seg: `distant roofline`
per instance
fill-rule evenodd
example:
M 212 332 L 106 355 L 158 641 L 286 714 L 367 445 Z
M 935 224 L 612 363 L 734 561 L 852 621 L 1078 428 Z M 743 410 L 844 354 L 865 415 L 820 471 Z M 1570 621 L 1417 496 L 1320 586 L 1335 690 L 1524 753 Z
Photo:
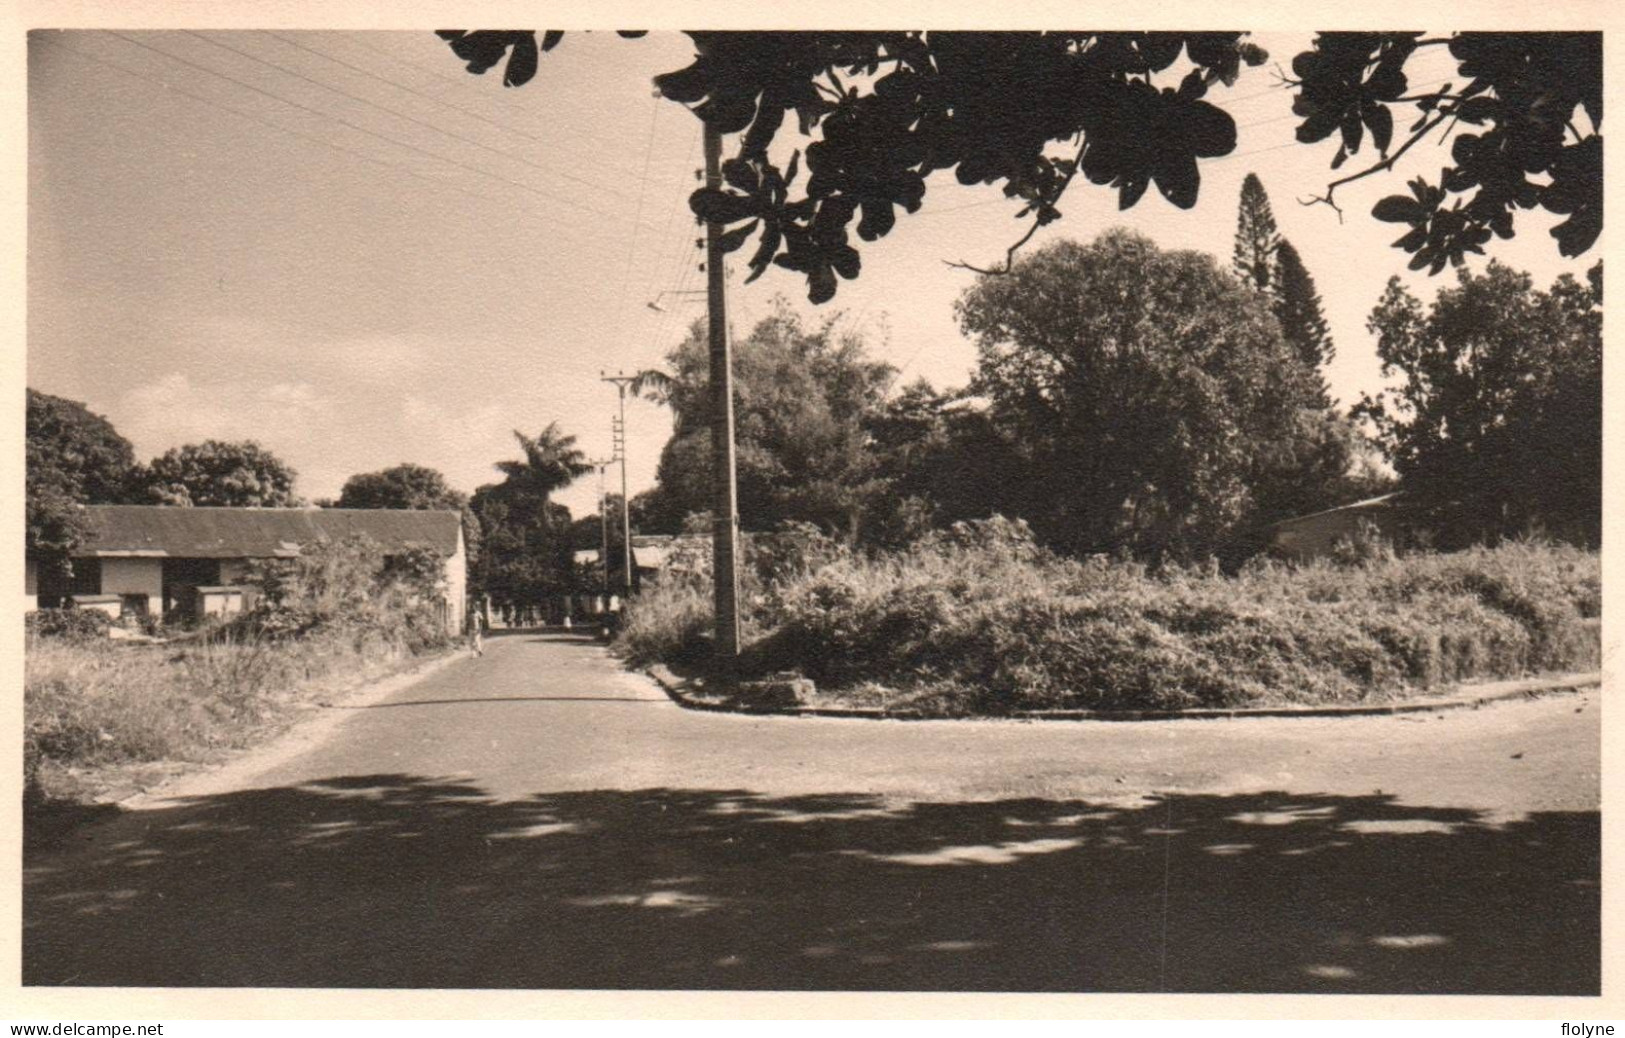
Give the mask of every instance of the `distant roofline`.
M 1302 521 L 1333 513 L 1349 511 L 1380 504 L 1402 496 L 1405 491 L 1397 490 L 1390 493 L 1313 512 L 1280 520 L 1267 525 L 1263 529 L 1271 529 L 1288 524 Z

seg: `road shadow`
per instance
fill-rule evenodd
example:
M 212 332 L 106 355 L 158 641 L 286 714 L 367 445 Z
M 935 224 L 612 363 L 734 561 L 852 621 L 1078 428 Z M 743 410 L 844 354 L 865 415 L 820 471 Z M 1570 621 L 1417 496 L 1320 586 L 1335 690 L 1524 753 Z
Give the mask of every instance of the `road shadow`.
M 31 985 L 1267 992 L 1379 992 L 1597 995 L 1600 981 L 1599 814 L 1555 811 L 1497 823 L 1466 810 L 1398 805 L 1389 796 L 1205 795 L 1157 797 L 1135 806 L 1041 799 L 897 804 L 862 795 L 766 797 L 743 791 L 667 789 L 567 792 L 497 802 L 467 783 L 388 774 L 206 797 L 121 817 L 73 855 L 36 853 L 25 860 L 23 983 Z

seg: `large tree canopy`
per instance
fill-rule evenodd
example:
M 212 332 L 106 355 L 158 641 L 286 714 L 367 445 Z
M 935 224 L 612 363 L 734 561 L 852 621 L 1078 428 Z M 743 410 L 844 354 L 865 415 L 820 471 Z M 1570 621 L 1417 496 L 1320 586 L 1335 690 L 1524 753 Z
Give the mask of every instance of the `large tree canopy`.
M 505 477 L 502 482 L 478 487 L 469 506 L 479 521 L 482 545 L 481 559 L 473 581 L 480 591 L 500 601 L 523 601 L 574 589 L 570 541 L 571 515 L 567 507 L 549 498 L 591 469 L 574 436 L 565 434 L 555 421 L 533 437 L 515 429 L 514 436 L 522 452 L 522 458 L 498 462 L 495 466 Z
M 151 462 L 137 478 L 144 486 L 143 495 L 148 502 L 173 505 L 247 507 L 291 507 L 302 503 L 294 492 L 295 470 L 255 441 L 228 442 L 211 440 L 171 449 Z
M 834 296 L 838 278 L 856 278 L 861 263 L 849 231 L 870 242 L 892 230 L 898 213 L 919 211 L 931 172 L 952 169 L 960 183 L 1000 184 L 1032 222 L 1027 234 L 1061 217 L 1060 202 L 1076 176 L 1117 189 L 1120 208 L 1133 206 L 1152 184 L 1175 206 L 1192 207 L 1200 186 L 1199 160 L 1229 156 L 1236 146 L 1236 121 L 1207 97 L 1216 84 L 1234 85 L 1242 65 L 1259 65 L 1268 56 L 1241 33 L 1039 32 L 694 32 L 694 62 L 655 77 L 656 88 L 722 132 L 741 134 L 721 190 L 701 188 L 690 199 L 695 214 L 730 226 L 723 247 L 738 250 L 753 236 L 752 278 L 773 264 L 802 273 L 814 303 Z M 1373 215 L 1412 226 L 1396 245 L 1415 254 L 1411 266 L 1437 272 L 1496 236 L 1512 235 L 1514 209 L 1539 207 L 1570 217 L 1553 231 L 1565 256 L 1590 249 L 1601 229 L 1601 33 L 1465 33 L 1430 39 L 1419 33 L 1321 33 L 1292 63 L 1297 139 L 1309 145 L 1339 133 L 1332 169 L 1359 152 L 1368 131 L 1377 159 L 1326 188 L 1327 203 L 1341 184 L 1390 169 L 1394 160 L 1436 131 L 1440 142 L 1456 130 L 1449 162 L 1436 184 L 1413 180 L 1411 196 L 1389 196 Z M 539 46 L 533 31 L 442 30 L 440 34 L 474 74 L 506 61 L 502 83 L 519 87 L 537 75 L 539 53 L 555 47 L 564 33 L 549 30 Z M 1448 46 L 1460 78 L 1435 91 L 1411 92 L 1405 64 L 1419 49 Z M 787 159 L 770 149 L 793 112 L 797 128 L 815 139 Z M 1396 145 L 1393 127 L 1419 114 Z
M 388 469 L 352 476 L 344 484 L 335 507 L 362 509 L 460 510 L 466 503 L 465 496 L 448 485 L 443 475 L 435 469 L 411 463 L 403 463 Z
M 1025 467 L 1006 476 L 1041 488 L 1042 509 L 1023 516 L 1050 542 L 1079 552 L 1126 549 L 1144 557 L 1192 557 L 1219 550 L 1256 513 L 1259 484 L 1281 468 L 1281 456 L 1311 453 L 1292 449 L 1304 432 L 1299 420 L 1305 393 L 1304 365 L 1282 336 L 1266 295 L 1243 285 L 1201 252 L 1164 252 L 1143 236 L 1118 229 L 1087 245 L 1059 241 L 1018 262 L 1008 277 L 982 277 L 956 306 L 965 331 L 976 339 L 980 358 L 973 388 L 991 399 L 992 418 L 1023 451 Z
M 869 357 L 860 336 L 840 333 L 832 319 L 810 327 L 782 302 L 743 339 L 734 344 L 739 514 L 752 529 L 767 529 L 787 519 L 815 523 L 828 532 L 856 540 L 865 513 L 881 486 L 876 480 L 865 419 L 879 407 L 894 371 Z M 708 351 L 702 331 L 698 325 L 668 356 L 669 375 L 654 394 L 673 409 L 676 427 L 660 458 L 657 493 L 652 509 L 666 528 L 674 527 L 686 514 L 709 510 L 712 472 Z
M 87 529 L 78 506 L 82 504 L 118 502 L 126 494 L 135 462 L 131 444 L 103 417 L 90 411 L 85 404 L 27 389 L 25 444 L 26 551 L 61 556 L 82 541 Z
M 1394 278 L 1370 319 L 1385 373 L 1402 378 L 1397 388 L 1366 399 L 1359 409 L 1373 419 L 1408 495 L 1442 512 L 1440 527 L 1453 543 L 1522 532 L 1533 526 L 1594 543 L 1600 534 L 1602 427 L 1601 265 L 1593 268 L 1588 286 L 1565 274 L 1547 291 L 1534 291 L 1530 277 L 1493 261 L 1481 275 L 1462 270 L 1457 287 L 1442 290 L 1427 309 Z

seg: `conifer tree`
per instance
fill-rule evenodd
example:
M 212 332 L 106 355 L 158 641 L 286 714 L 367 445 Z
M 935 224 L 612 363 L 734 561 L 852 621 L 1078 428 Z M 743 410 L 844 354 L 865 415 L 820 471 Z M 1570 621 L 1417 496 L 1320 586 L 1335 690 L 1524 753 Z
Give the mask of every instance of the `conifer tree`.
M 1262 291 L 1270 288 L 1275 276 L 1276 251 L 1282 241 L 1265 190 L 1256 174 L 1249 172 L 1242 185 L 1233 266 L 1237 276 Z
M 1273 308 L 1286 339 L 1302 360 L 1309 376 L 1318 405 L 1323 408 L 1331 406 L 1323 368 L 1335 356 L 1335 349 L 1323 311 L 1323 306 L 1313 280 L 1291 242 L 1282 238 L 1275 253 L 1275 270 L 1270 291 L 1274 298 Z

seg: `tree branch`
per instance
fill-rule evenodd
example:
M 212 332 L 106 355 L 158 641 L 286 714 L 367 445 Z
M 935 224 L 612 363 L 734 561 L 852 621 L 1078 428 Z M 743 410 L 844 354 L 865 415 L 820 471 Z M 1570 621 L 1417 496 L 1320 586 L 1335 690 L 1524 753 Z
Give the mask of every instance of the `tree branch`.
M 1326 204 L 1337 212 L 1341 221 L 1342 210 L 1333 199 L 1336 188 L 1380 172 L 1390 170 L 1401 156 L 1442 122 L 1450 113 L 1441 113 L 1415 133 L 1395 152 L 1360 172 L 1341 178 L 1329 184 L 1324 196 L 1312 196 L 1307 200 L 1299 200 L 1301 205 Z
M 986 269 L 961 261 L 942 261 L 951 268 L 968 270 L 981 275 L 1002 276 L 1010 273 L 1016 252 L 1032 238 L 1041 225 L 1035 218 L 1031 226 L 1023 237 L 1007 249 L 1007 253 L 1002 269 Z
M 969 270 L 979 274 L 994 276 L 1006 275 L 1011 271 L 1015 254 L 1034 236 L 1039 228 L 1044 225 L 1035 215 L 1039 202 L 1029 202 L 1035 213 L 1033 224 L 1017 243 L 1009 247 L 1002 269 L 983 269 L 962 261 L 942 261 L 951 268 Z M 1081 166 L 1086 142 L 1080 141 L 1077 152 L 1072 162 L 1071 168 L 1061 181 L 1052 198 L 1043 203 L 1053 208 L 1064 194 Z M 1078 136 L 1082 136 L 1081 129 Z

